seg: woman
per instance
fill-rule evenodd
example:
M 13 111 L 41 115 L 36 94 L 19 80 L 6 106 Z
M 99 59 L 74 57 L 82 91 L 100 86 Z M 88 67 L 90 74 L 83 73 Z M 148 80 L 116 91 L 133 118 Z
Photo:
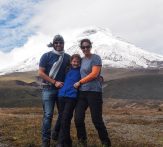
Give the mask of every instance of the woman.
M 102 63 L 101 59 L 98 55 L 90 53 L 92 46 L 92 42 L 88 39 L 82 39 L 80 43 L 80 47 L 84 55 L 83 59 L 82 57 L 81 70 L 80 68 L 81 80 L 73 85 L 76 88 L 80 87 L 79 92 L 79 96 L 77 104 L 75 110 L 75 123 L 77 130 L 77 136 L 79 141 L 83 146 L 87 146 L 87 138 L 84 120 L 85 118 L 85 112 L 88 107 L 90 108 L 91 116 L 94 125 L 98 132 L 102 145 L 106 147 L 111 147 L 111 142 L 108 136 L 108 134 L 102 118 L 102 86 L 100 80 L 100 73 L 102 65 Z

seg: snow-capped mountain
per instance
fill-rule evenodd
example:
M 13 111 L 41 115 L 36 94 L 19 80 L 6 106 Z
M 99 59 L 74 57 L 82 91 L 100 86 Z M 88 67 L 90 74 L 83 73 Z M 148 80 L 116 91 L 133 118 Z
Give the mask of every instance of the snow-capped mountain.
M 124 41 L 122 39 L 112 35 L 112 34 L 109 29 L 94 27 L 87 27 L 89 28 L 84 28 L 67 32 L 62 33 L 65 39 L 65 51 L 71 55 L 75 53 L 78 53 L 82 55 L 82 53 L 79 47 L 79 41 L 84 38 L 88 38 L 93 42 L 92 53 L 95 53 L 101 56 L 103 62 L 103 66 L 119 68 L 162 68 L 163 66 L 163 56 L 154 53 L 148 52 L 142 49 L 137 47 L 134 45 Z M 38 69 L 38 66 L 39 60 L 42 54 L 50 50 L 51 49 L 46 47 L 43 47 L 50 42 L 46 42 L 50 37 L 45 36 L 42 34 L 38 34 L 42 37 L 35 37 L 27 42 L 27 43 L 22 49 L 16 50 L 14 51 L 17 52 L 22 52 L 24 55 L 22 60 L 12 65 L 7 66 L 4 68 L 0 70 L 0 74 L 2 74 L 14 72 L 18 72 L 36 70 Z M 23 53 L 24 48 L 29 51 L 28 45 L 32 46 L 32 42 L 34 44 L 38 43 L 41 46 L 31 49 L 30 54 Z M 35 39 L 37 38 L 41 38 L 41 40 Z M 41 42 L 42 44 L 39 43 Z

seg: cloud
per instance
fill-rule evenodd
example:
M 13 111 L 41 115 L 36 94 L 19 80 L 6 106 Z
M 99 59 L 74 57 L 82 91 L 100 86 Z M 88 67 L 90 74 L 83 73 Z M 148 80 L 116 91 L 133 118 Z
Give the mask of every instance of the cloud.
M 38 25 L 39 29 L 43 32 L 51 35 L 64 29 L 71 29 L 77 27 L 82 27 L 90 25 L 96 25 L 102 27 L 106 27 L 110 29 L 114 34 L 119 36 L 132 43 L 147 50 L 156 52 L 157 53 L 163 53 L 161 50 L 163 46 L 162 40 L 163 34 L 162 28 L 163 22 L 163 16 L 161 15 L 163 12 L 163 0 L 139 0 L 135 1 L 127 0 L 88 0 L 90 1 L 84 0 L 79 1 L 73 0 L 68 1 L 64 0 L 47 0 L 37 7 L 39 14 L 34 17 L 31 24 Z
M 3 51 L 7 51 L 16 47 L 19 47 L 23 45 L 27 40 L 27 38 L 35 33 L 34 31 L 35 27 L 34 26 L 32 27 L 29 26 L 29 22 L 33 15 L 36 14 L 34 10 L 37 1 L 35 0 L 22 1 L 18 0 L 8 0 L 4 1 L 1 1 L 0 4 L 0 41 L 1 39 L 0 45 L 0 49 Z
M 50 49 L 46 45 L 51 41 L 51 37 L 48 36 L 44 34 L 38 33 L 40 34 L 36 34 L 29 38 L 27 42 L 24 46 L 16 48 L 15 47 L 12 51 L 5 53 L 1 51 L 0 52 L 0 59 L 1 69 L 2 69 L 9 67 L 13 67 L 11 66 L 16 65 L 21 62 L 34 56 L 38 59 L 39 59 L 42 54 Z
M 32 37 L 35 33 L 40 32 L 49 36 L 53 36 L 53 35 L 62 31 L 77 28 L 88 26 L 96 25 L 96 26 L 109 28 L 113 33 L 115 35 L 119 36 L 132 43 L 140 47 L 150 51 L 163 54 L 162 48 L 163 44 L 162 40 L 163 36 L 162 26 L 163 24 L 163 16 L 161 15 L 163 12 L 163 0 L 139 0 L 135 1 L 127 0 L 75 0 L 26 0 L 22 1 L 18 0 L 6 0 L 0 1 L 0 24 L 2 27 L 1 23 L 6 23 L 4 28 L 0 29 L 0 38 L 3 42 L 0 42 L 0 50 L 12 49 L 16 45 L 17 47 L 21 46 L 26 42 L 28 38 Z

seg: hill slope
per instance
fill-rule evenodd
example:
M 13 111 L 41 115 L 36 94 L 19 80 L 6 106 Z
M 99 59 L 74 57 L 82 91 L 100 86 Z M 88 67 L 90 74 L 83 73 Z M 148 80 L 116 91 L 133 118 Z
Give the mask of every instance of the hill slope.
M 33 83 L 27 83 L 22 81 L 16 80 L 4 80 L 3 82 L 1 78 L 0 83 L 0 107 L 25 107 L 40 106 L 41 104 L 41 92 L 39 88 L 32 82 Z
M 104 93 L 104 97 L 108 98 L 109 97 L 113 98 L 130 99 L 153 99 L 157 100 L 158 99 L 162 99 L 163 101 L 163 89 L 162 91 L 163 83 L 163 76 L 162 74 L 158 74 L 154 75 L 154 74 L 152 75 L 141 75 L 132 77 L 128 77 L 119 79 L 111 80 L 105 83 Z
M 104 92 L 103 97 L 106 98 L 127 99 L 134 100 L 140 99 L 139 100 L 151 99 L 156 100 L 163 100 L 163 89 L 162 91 L 163 83 L 163 71 L 159 70 L 150 71 L 148 70 L 140 70 L 136 71 L 124 69 L 104 69 L 103 71 L 103 75 L 106 81 L 103 86 L 104 86 Z M 39 88 L 35 82 L 36 80 L 37 72 L 30 72 L 26 73 L 25 72 L 21 73 L 17 73 L 1 76 L 0 77 L 0 107 L 14 107 L 41 106 L 41 92 Z

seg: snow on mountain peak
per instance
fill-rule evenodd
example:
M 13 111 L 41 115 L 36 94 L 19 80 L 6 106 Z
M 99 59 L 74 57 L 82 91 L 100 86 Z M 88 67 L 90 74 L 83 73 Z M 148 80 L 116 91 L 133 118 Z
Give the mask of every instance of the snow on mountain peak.
M 111 31 L 109 29 L 92 26 L 93 27 L 89 27 L 63 32 L 62 34 L 65 39 L 65 51 L 71 55 L 75 53 L 78 53 L 82 55 L 82 53 L 79 47 L 79 43 L 81 39 L 85 38 L 89 38 L 93 44 L 92 45 L 92 53 L 95 53 L 101 56 L 104 66 L 119 68 L 163 68 L 163 56 L 153 53 L 148 52 L 140 48 L 139 48 L 132 44 L 128 43 L 117 37 L 112 35 Z M 12 64 L 6 64 L 5 68 L 0 70 L 0 74 L 4 74 L 6 73 L 26 71 L 37 70 L 38 66 L 39 60 L 42 54 L 48 51 L 53 48 L 48 48 L 46 45 L 51 41 L 50 37 L 40 33 L 35 36 L 31 37 L 27 43 L 22 48 L 14 49 L 10 53 L 6 54 L 0 52 L 0 56 L 5 56 L 6 60 L 9 58 L 13 60 Z M 1 63 L 5 63 L 4 58 L 0 62 Z M 21 59 L 17 60 L 16 57 L 21 57 Z

